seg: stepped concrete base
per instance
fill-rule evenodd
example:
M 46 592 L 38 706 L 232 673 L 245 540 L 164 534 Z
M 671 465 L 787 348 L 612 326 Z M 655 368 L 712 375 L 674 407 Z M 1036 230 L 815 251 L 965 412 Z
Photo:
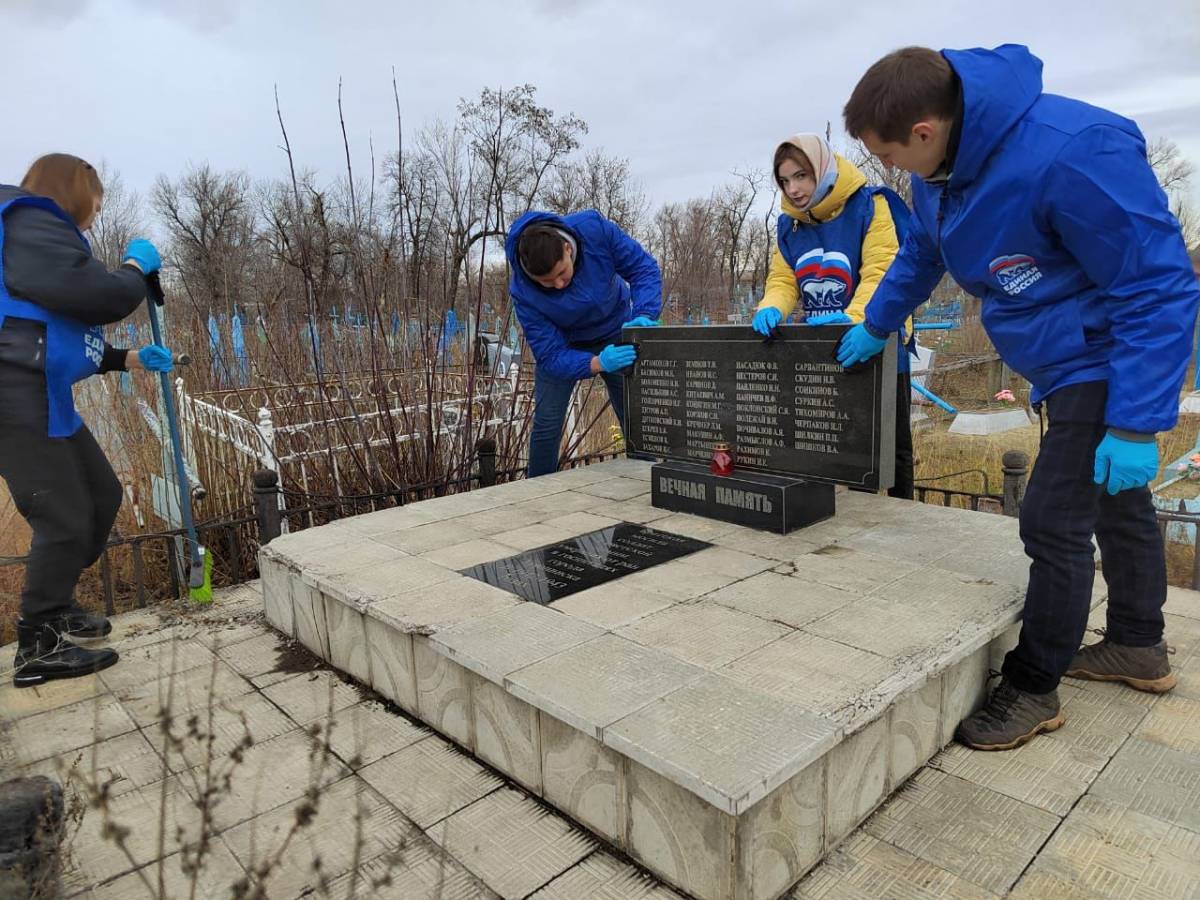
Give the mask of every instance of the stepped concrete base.
M 265 608 L 271 623 L 621 849 L 666 880 L 702 900 L 776 899 L 846 836 L 897 787 L 952 738 L 955 725 L 982 701 L 988 670 L 1014 642 L 1027 570 L 1015 520 L 849 492 L 839 493 L 835 518 L 784 536 L 650 507 L 649 463 L 623 460 L 383 511 L 278 538 L 260 552 Z M 714 547 L 540 606 L 460 574 L 456 570 L 623 521 L 701 538 Z
M 1024 428 L 1032 424 L 1028 414 L 1024 409 L 1001 409 L 999 410 L 965 411 L 958 414 L 948 430 L 953 434 L 976 435 L 991 435 Z

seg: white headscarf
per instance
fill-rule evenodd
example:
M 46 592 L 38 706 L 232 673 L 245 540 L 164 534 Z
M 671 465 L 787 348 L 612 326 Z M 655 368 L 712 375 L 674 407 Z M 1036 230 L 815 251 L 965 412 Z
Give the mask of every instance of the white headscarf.
M 830 193 L 837 179 L 838 164 L 836 155 L 824 137 L 814 133 L 800 133 L 792 136 L 778 146 L 790 146 L 800 151 L 808 160 L 816 181 L 816 186 L 808 202 L 800 211 L 807 211 L 816 205 Z

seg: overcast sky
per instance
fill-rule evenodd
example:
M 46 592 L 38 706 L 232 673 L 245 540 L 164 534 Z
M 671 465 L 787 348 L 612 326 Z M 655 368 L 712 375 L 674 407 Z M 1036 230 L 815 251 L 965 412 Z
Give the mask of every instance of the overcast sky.
M 745 2 L 741 0 L 490 0 L 486 2 L 381 0 L 256 0 L 0 0 L 4 39 L 0 61 L 4 98 L 0 180 L 18 181 L 30 161 L 44 151 L 63 150 L 117 167 L 131 184 L 144 191 L 159 173 L 179 174 L 190 161 L 272 177 L 285 171 L 272 95 L 276 84 L 297 161 L 333 179 L 344 167 L 336 107 L 337 80 L 342 77 L 348 130 L 358 171 L 366 170 L 369 135 L 379 156 L 396 148 L 391 73 L 395 66 L 406 129 L 440 116 L 452 118 L 458 98 L 527 82 L 539 87 L 538 100 L 558 112 L 575 112 L 591 126 L 584 143 L 628 158 L 654 204 L 705 194 L 734 167 L 767 166 L 775 143 L 790 132 L 840 126 L 840 110 L 861 72 L 883 53 L 906 44 L 959 47 L 1025 42 L 1044 60 L 1046 89 L 1098 103 L 1137 120 L 1148 136 L 1170 137 L 1200 170 L 1200 4 L 1195 0 L 995 0 L 991 2 Z M 1200 171 L 1192 194 L 1200 202 Z

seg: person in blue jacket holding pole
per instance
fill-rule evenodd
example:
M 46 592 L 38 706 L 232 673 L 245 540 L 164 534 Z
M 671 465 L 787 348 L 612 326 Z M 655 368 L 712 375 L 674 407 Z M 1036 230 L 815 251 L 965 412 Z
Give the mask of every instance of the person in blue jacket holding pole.
M 848 367 L 872 358 L 948 271 L 963 288 L 982 299 L 982 322 L 1001 357 L 1032 384 L 1032 403 L 1050 419 L 1020 512 L 1021 535 L 1031 563 L 1019 644 L 1004 660 L 1002 680 L 983 708 L 961 723 L 956 737 L 967 746 L 984 750 L 1010 749 L 1065 723 L 1056 688 L 1062 675 L 1124 682 L 1143 691 L 1165 692 L 1175 685 L 1163 638 L 1166 577 L 1164 549 L 1148 487 L 1160 468 L 1155 434 L 1174 427 L 1200 295 L 1177 222 L 1146 158 L 1145 139 L 1134 122 L 1105 110 L 1042 91 L 1041 62 L 1024 46 L 1006 45 L 990 50 L 901 49 L 876 62 L 860 80 L 844 110 L 846 129 L 885 163 L 912 172 L 914 214 L 906 241 L 867 307 L 864 321 L 846 333 L 839 347 L 839 362 Z M 1092 534 L 1100 545 L 1109 593 L 1106 635 L 1101 642 L 1081 649 L 1095 577 Z
M 104 339 L 103 326 L 122 320 L 136 309 L 146 295 L 145 277 L 160 268 L 159 253 L 147 239 L 135 239 L 128 245 L 122 266 L 112 272 L 94 258 L 84 234 L 99 213 L 104 191 L 96 170 L 84 160 L 65 154 L 50 154 L 35 161 L 19 187 L 0 184 L 0 471 L 17 509 L 33 529 L 20 608 L 14 682 L 18 688 L 89 674 L 115 664 L 119 656 L 111 649 L 85 649 L 69 638 L 99 638 L 112 631 L 108 619 L 85 611 L 73 599 L 80 574 L 100 557 L 122 501 L 123 488 L 99 446 L 74 407 L 72 386 L 90 375 L 132 367 L 170 372 L 174 359 L 167 349 L 153 344 L 136 353 L 111 347 Z
M 517 219 L 506 238 L 506 252 L 511 271 L 509 288 L 517 317 L 535 359 L 535 406 L 529 453 L 528 474 L 530 478 L 557 471 L 563 424 L 576 382 L 599 375 L 603 378 L 617 419 L 624 426 L 623 379 L 620 372 L 636 361 L 636 348 L 619 342 L 622 327 L 656 326 L 661 306 L 662 280 L 658 263 L 639 243 L 598 212 L 589 210 L 562 216 L 533 210 Z

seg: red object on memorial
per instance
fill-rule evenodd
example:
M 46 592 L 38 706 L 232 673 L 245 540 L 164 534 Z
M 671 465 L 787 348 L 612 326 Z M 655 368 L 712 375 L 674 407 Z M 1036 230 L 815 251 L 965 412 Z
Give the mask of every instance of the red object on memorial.
M 715 445 L 710 465 L 710 470 L 714 475 L 723 476 L 728 476 L 732 474 L 734 466 L 734 461 L 732 453 L 727 443 L 722 442 Z

